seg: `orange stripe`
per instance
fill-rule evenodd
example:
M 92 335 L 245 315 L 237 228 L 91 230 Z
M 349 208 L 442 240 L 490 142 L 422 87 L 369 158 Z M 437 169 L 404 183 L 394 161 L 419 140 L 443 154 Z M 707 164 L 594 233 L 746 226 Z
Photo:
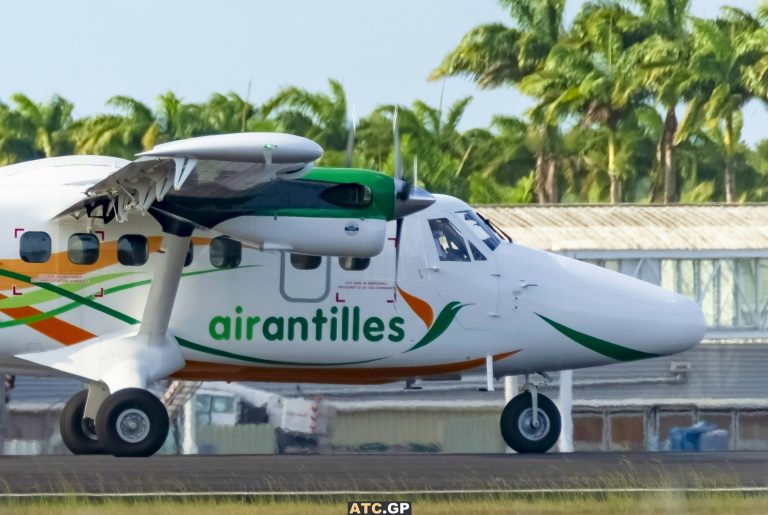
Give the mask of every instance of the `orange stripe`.
M 431 327 L 434 319 L 434 314 L 430 305 L 426 302 L 406 292 L 398 286 L 397 288 L 401 295 L 409 306 L 424 323 L 428 329 Z
M 70 262 L 66 252 L 53 253 L 49 261 L 41 264 L 27 263 L 20 259 L 3 260 L 0 265 L 15 272 L 35 278 L 39 274 L 56 274 L 77 275 L 86 274 L 112 265 L 117 264 L 117 241 L 110 241 L 101 244 L 99 260 L 91 265 L 75 265 Z M 96 335 L 78 327 L 56 318 L 50 318 L 26 324 L 31 328 L 52 339 L 64 345 L 73 345 L 96 337 Z M 14 308 L 0 309 L 0 311 L 15 320 L 37 315 L 44 313 L 32 306 Z M 9 289 L 16 285 L 18 290 L 35 285 L 20 285 L 15 279 L 0 277 L 0 289 Z M 161 249 L 162 236 L 149 236 L 148 241 L 149 253 L 155 253 Z M 209 245 L 211 238 L 196 237 L 191 239 L 194 245 Z M 0 293 L 0 300 L 9 298 Z
M 27 263 L 20 259 L 0 259 L 0 267 L 25 275 L 30 276 L 33 280 L 38 276 L 44 274 L 79 275 L 84 275 L 118 264 L 117 255 L 117 240 L 100 243 L 99 259 L 92 265 L 77 265 L 70 262 L 67 251 L 53 253 L 47 263 Z M 10 290 L 14 285 L 19 290 L 28 286 L 10 278 L 0 277 L 0 290 Z M 149 253 L 156 253 L 161 249 L 162 236 L 147 236 Z M 192 239 L 193 245 L 206 245 L 210 243 L 210 238 L 196 237 Z
M 171 377 L 179 380 L 244 381 L 293 382 L 347 384 L 373 384 L 390 382 L 412 378 L 455 373 L 481 367 L 486 363 L 484 358 L 460 362 L 425 366 L 365 368 L 256 367 L 186 360 L 186 367 L 174 373 Z M 494 362 L 516 354 L 519 350 L 493 356 Z
M 78 327 L 61 320 L 54 318 L 51 318 L 26 324 L 31 328 L 52 339 L 66 345 L 72 345 L 95 337 L 95 335 Z M 41 314 L 42 312 L 32 307 L 5 308 L 0 311 L 15 320 Z M 0 300 L 7 298 L 5 295 L 0 294 Z

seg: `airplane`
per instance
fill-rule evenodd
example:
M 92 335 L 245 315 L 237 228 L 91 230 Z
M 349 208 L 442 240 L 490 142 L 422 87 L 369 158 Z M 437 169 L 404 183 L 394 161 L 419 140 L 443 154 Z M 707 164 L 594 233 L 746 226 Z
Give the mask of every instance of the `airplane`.
M 702 312 L 694 301 L 645 282 L 566 257 L 520 246 L 465 202 L 453 197 L 430 193 L 403 179 L 401 164 L 393 176 L 371 170 L 315 167 L 323 148 L 306 138 L 280 133 L 243 133 L 207 136 L 160 144 L 131 161 L 105 156 L 71 156 L 44 159 L 0 167 L 0 369 L 6 373 L 77 377 L 88 385 L 65 404 L 60 421 L 61 437 L 71 453 L 152 456 L 165 443 L 169 428 L 168 412 L 149 387 L 161 379 L 372 384 L 483 371 L 493 376 L 525 375 L 525 387 L 503 408 L 499 427 L 507 445 L 520 453 L 546 453 L 559 438 L 562 423 L 556 404 L 538 391 L 550 372 L 638 360 L 682 352 L 700 343 L 706 329 Z

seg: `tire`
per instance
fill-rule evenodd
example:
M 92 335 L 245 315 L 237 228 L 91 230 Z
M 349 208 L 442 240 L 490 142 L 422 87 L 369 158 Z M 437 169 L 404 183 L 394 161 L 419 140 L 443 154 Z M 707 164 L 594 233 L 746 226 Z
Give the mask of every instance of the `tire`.
M 96 435 L 94 421 L 91 419 L 84 419 L 83 415 L 88 394 L 88 390 L 83 390 L 72 397 L 65 405 L 62 411 L 60 421 L 60 432 L 65 445 L 74 455 L 101 454 L 105 453 L 103 446 L 99 441 Z
M 116 392 L 108 397 L 99 409 L 96 420 L 96 431 L 106 451 L 115 456 L 122 457 L 148 457 L 157 452 L 165 442 L 169 431 L 169 418 L 166 408 L 157 397 L 144 389 L 136 388 L 127 388 Z
M 544 453 L 551 449 L 560 436 L 561 426 L 561 419 L 559 411 L 554 403 L 548 397 L 538 394 L 538 416 L 540 427 L 537 429 L 532 427 L 532 396 L 530 392 L 525 392 L 511 399 L 502 412 L 500 426 L 503 439 L 508 446 L 519 453 Z

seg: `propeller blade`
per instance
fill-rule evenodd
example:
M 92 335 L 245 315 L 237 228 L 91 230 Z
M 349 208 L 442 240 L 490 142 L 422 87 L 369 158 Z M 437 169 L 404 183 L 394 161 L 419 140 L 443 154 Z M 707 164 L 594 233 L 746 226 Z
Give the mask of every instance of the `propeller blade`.
M 357 120 L 356 111 L 354 105 L 352 105 L 351 110 L 351 118 L 348 130 L 348 137 L 346 145 L 346 149 L 344 163 L 344 168 L 349 168 L 352 166 L 354 147 L 356 134 L 356 130 Z
M 395 250 L 395 279 L 394 300 L 397 301 L 398 297 L 398 289 L 399 272 L 400 250 L 400 245 L 402 230 L 404 222 L 404 218 L 398 218 L 396 221 Z
M 398 116 L 398 108 L 395 107 L 393 118 L 394 162 L 394 175 L 395 179 L 402 180 L 403 178 L 403 172 L 402 159 L 400 147 L 400 140 Z

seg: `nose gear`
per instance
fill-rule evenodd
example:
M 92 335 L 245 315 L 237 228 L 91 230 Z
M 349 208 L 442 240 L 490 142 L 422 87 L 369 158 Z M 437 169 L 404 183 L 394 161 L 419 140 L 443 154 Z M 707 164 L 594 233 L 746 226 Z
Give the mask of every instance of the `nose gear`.
M 543 373 L 538 373 L 544 380 L 532 380 L 526 374 L 526 382 L 523 393 L 512 398 L 501 413 L 500 427 L 503 439 L 508 446 L 519 453 L 543 453 L 552 448 L 559 438 L 561 429 L 561 419 L 559 411 L 553 401 L 539 392 L 540 386 L 550 380 L 549 376 Z

